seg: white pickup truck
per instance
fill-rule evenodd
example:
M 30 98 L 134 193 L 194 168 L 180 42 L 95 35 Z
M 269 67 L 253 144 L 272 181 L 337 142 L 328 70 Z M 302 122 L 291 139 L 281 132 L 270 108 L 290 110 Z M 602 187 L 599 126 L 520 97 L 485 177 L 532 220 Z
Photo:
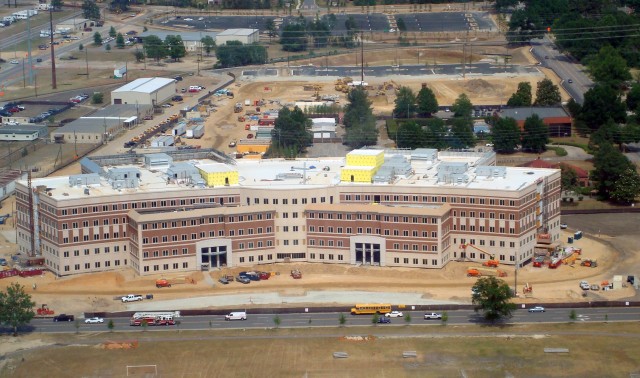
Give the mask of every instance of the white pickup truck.
M 142 295 L 138 295 L 131 294 L 124 296 L 121 299 L 123 303 L 128 302 L 141 301 L 143 300 L 143 296 Z

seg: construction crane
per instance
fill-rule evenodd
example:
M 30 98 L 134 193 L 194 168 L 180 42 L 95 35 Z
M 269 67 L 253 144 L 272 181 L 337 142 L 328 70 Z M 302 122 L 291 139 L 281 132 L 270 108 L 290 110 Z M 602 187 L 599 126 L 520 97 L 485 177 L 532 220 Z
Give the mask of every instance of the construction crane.
M 467 244 L 461 244 L 460 246 L 463 250 L 466 258 L 467 256 L 468 258 L 466 251 L 467 251 L 467 247 L 472 247 L 476 249 L 481 252 L 480 258 L 484 261 L 485 255 L 484 257 L 485 254 L 489 256 L 488 260 L 482 262 L 482 265 L 489 267 L 496 267 L 496 269 L 499 265 L 499 261 L 495 259 L 495 254 L 492 254 L 470 243 L 465 243 Z

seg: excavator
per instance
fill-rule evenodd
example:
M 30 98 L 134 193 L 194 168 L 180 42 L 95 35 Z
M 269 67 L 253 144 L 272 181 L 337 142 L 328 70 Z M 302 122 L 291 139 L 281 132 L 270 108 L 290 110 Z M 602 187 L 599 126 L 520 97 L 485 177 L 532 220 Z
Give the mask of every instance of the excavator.
M 484 258 L 484 254 L 487 254 L 490 258 L 482 263 L 483 267 L 484 266 L 497 268 L 499 265 L 499 261 L 495 259 L 495 254 L 492 254 L 470 243 L 465 243 L 467 244 L 461 244 L 460 248 L 461 247 L 465 253 L 465 256 L 467 256 L 467 247 L 472 247 L 476 249 L 482 253 L 480 258 Z

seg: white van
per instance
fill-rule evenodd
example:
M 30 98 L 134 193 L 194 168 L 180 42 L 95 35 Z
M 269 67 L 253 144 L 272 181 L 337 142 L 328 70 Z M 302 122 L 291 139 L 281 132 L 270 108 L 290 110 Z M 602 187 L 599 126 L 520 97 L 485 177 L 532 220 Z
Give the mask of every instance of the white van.
M 226 315 L 225 316 L 225 320 L 229 321 L 230 320 L 246 320 L 246 318 L 247 316 L 245 311 L 241 311 L 243 312 L 231 312 L 230 314 Z

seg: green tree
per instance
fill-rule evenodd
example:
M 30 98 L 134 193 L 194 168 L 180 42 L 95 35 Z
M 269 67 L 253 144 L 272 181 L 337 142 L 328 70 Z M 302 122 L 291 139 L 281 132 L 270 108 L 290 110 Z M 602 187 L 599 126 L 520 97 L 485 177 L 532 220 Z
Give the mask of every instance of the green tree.
M 143 332 L 146 332 L 148 328 L 149 325 L 147 320 L 145 319 L 144 318 L 141 322 L 141 327 L 143 328 Z
M 211 36 L 207 35 L 201 39 L 201 42 L 207 56 L 212 52 L 216 45 L 214 40 Z
M 102 45 L 103 39 L 102 41 L 102 37 L 100 33 L 96 31 L 94 34 L 93 38 L 94 40 L 94 45 L 98 46 L 101 45 Z
M 168 48 L 164 43 L 158 36 L 154 35 L 150 35 L 143 38 L 143 48 L 145 52 L 146 56 L 157 61 L 157 62 L 165 58 L 168 54 Z
M 251 64 L 263 64 L 267 62 L 268 58 L 265 46 L 253 45 L 244 45 L 238 41 L 229 41 L 225 44 L 216 48 L 216 55 L 218 59 L 218 63 L 220 67 L 230 67 L 241 66 Z
M 269 43 L 273 37 L 277 36 L 277 29 L 274 20 L 270 18 L 266 20 L 265 24 L 265 28 L 269 37 Z
M 286 25 L 283 29 L 282 34 L 280 39 L 280 43 L 283 51 L 295 52 L 306 51 L 307 49 L 307 38 L 305 25 L 301 23 L 293 23 Z
M 60 10 L 62 7 L 64 3 L 63 4 L 63 0 L 51 0 L 50 4 L 53 10 Z
M 577 318 L 577 313 L 575 309 L 572 309 L 569 313 L 569 318 L 571 322 L 575 322 Z
M 113 10 L 118 10 L 122 12 L 126 12 L 129 8 L 129 4 L 130 0 L 112 0 L 110 3 L 110 8 Z
M 592 77 L 596 83 L 600 83 L 608 85 L 615 89 L 619 89 L 622 83 L 631 79 L 631 75 L 627 63 L 620 53 L 615 48 L 608 44 L 600 48 L 598 54 L 589 61 L 588 69 Z
M 406 32 L 407 30 L 407 28 L 404 20 L 402 17 L 398 17 L 397 20 L 397 25 L 398 31 L 402 32 Z
M 511 289 L 506 282 L 493 276 L 488 277 L 483 277 L 479 278 L 473 287 L 474 293 L 472 296 L 472 302 L 474 306 L 474 312 L 482 311 L 485 319 L 494 322 L 503 318 L 511 318 L 512 312 L 516 309 L 516 305 L 510 301 L 511 295 Z
M 111 46 L 108 42 L 105 46 L 105 50 L 108 52 L 112 51 L 111 50 Z
M 144 52 L 136 48 L 136 49 L 133 53 L 136 60 L 136 62 L 141 62 L 143 61 L 145 57 Z
M 546 145 L 549 141 L 548 128 L 536 113 L 525 119 L 522 135 L 522 146 L 523 150 L 538 153 L 546 151 Z
M 186 49 L 183 41 L 180 35 L 167 35 L 164 42 L 168 49 L 169 56 L 175 61 L 177 61 L 185 56 L 186 56 Z
M 75 318 L 74 321 L 74 326 L 76 329 L 76 333 L 79 333 L 80 324 L 80 320 L 77 318 Z
M 595 131 L 607 122 L 608 119 L 612 119 L 614 122 L 621 123 L 626 121 L 626 112 L 624 103 L 622 101 L 619 93 L 608 85 L 597 84 L 585 93 L 584 100 L 578 119 L 586 125 L 590 131 Z
M 431 89 L 425 85 L 423 85 L 418 94 L 416 99 L 417 105 L 417 110 L 419 115 L 429 117 L 434 113 L 438 111 L 439 106 L 435 95 Z
M 492 130 L 492 141 L 494 145 L 494 150 L 500 153 L 507 154 L 514 153 L 520 143 L 521 136 L 521 132 L 516 120 L 508 117 L 506 118 L 496 118 Z
M 627 94 L 626 99 L 626 105 L 629 110 L 635 112 L 638 116 L 638 109 L 640 106 L 640 83 L 636 82 L 631 87 L 631 88 Z
M 396 118 L 411 118 L 412 114 L 416 112 L 416 99 L 415 95 L 412 90 L 408 87 L 400 87 L 397 93 L 395 101 L 395 106 L 393 111 Z
M 346 324 L 347 320 L 344 314 L 342 313 L 340 313 L 339 316 L 338 321 L 340 325 L 340 326 L 344 326 Z
M 473 123 L 471 118 L 463 117 L 455 117 L 452 121 L 451 131 L 450 142 L 451 147 L 456 148 L 465 148 L 470 147 L 475 145 L 475 137 L 473 131 Z
M 442 315 L 441 320 L 443 325 L 446 325 L 449 319 L 449 316 L 447 312 L 446 311 L 442 313 Z
M 397 126 L 396 145 L 398 148 L 409 149 L 413 150 L 417 148 L 423 147 L 425 137 L 423 129 L 420 125 L 413 121 L 408 121 L 406 122 L 402 122 Z
M 117 48 L 122 49 L 125 47 L 125 40 L 123 35 L 121 34 L 123 33 L 118 33 L 116 37 L 116 44 Z
M 274 321 L 275 328 L 279 328 L 279 327 L 281 323 L 281 318 L 276 314 L 273 318 L 273 323 Z
M 104 97 L 103 93 L 99 92 L 94 92 L 91 98 L 91 102 L 94 104 L 99 104 L 103 103 L 104 99 Z
M 470 118 L 473 110 L 473 106 L 470 100 L 466 94 L 462 92 L 454 102 L 452 106 L 452 110 L 454 113 L 454 117 L 463 117 Z
M 19 327 L 28 324 L 35 315 L 33 309 L 36 303 L 31 300 L 31 296 L 25 291 L 23 286 L 17 283 L 13 283 L 6 287 L 6 291 L 0 292 L 0 323 L 10 326 L 13 330 L 13 336 L 17 336 Z
M 628 168 L 619 176 L 614 185 L 613 190 L 611 193 L 611 199 L 619 203 L 628 204 L 633 203 L 640 193 L 640 176 L 634 168 Z
M 115 323 L 114 325 L 113 319 L 109 319 L 109 321 L 107 325 L 107 329 L 108 328 L 110 332 L 114 332 L 113 331 L 115 327 Z
M 561 98 L 558 86 L 557 86 L 550 80 L 546 78 L 537 83 L 536 98 L 534 105 L 539 106 L 550 106 L 559 105 L 561 101 Z
M 424 143 L 423 147 L 434 148 L 440 150 L 446 149 L 448 146 L 447 140 L 448 129 L 443 120 L 439 118 L 435 117 L 427 120 L 427 125 L 423 131 L 424 135 L 423 139 Z
M 89 19 L 95 20 L 100 19 L 100 9 L 96 3 L 95 1 L 89 0 L 84 0 L 82 5 L 83 15 L 84 18 Z
M 600 142 L 593 158 L 594 169 L 591 173 L 592 179 L 596 182 L 596 186 L 600 195 L 605 199 L 611 198 L 611 194 L 616 190 L 616 182 L 621 179 L 623 173 L 629 169 L 634 169 L 633 164 L 617 149 L 608 141 L 605 140 Z
M 517 91 L 508 99 L 507 106 L 516 107 L 526 107 L 531 106 L 532 102 L 532 88 L 530 82 L 519 82 Z
M 108 32 L 110 37 L 115 38 L 117 34 L 117 32 L 114 26 L 111 26 L 109 30 L 109 32 Z
M 578 176 L 575 170 L 569 166 L 564 164 L 560 164 L 561 172 L 561 186 L 563 191 L 573 190 L 574 188 L 578 186 Z
M 372 111 L 371 104 L 367 97 L 367 93 L 363 88 L 359 87 L 350 91 L 346 99 L 350 102 L 345 108 L 345 113 L 343 119 L 346 128 L 345 143 L 353 148 L 359 148 L 368 145 L 375 145 L 377 141 L 378 131 L 376 127 L 376 121 Z
M 406 324 L 407 325 L 408 325 L 412 322 L 412 318 L 410 313 L 408 311 L 404 316 L 404 320 Z
M 374 313 L 372 317 L 371 321 L 373 325 L 377 325 L 379 321 L 380 317 L 381 316 L 377 313 Z
M 292 111 L 285 107 L 280 110 L 278 119 L 276 119 L 274 128 L 272 132 L 272 139 L 271 154 L 278 154 L 285 157 L 294 157 L 305 150 L 312 142 L 313 138 L 311 131 L 312 121 L 304 114 L 300 108 L 295 107 Z
M 82 51 L 84 48 L 83 44 L 81 42 L 78 47 L 79 51 Z

